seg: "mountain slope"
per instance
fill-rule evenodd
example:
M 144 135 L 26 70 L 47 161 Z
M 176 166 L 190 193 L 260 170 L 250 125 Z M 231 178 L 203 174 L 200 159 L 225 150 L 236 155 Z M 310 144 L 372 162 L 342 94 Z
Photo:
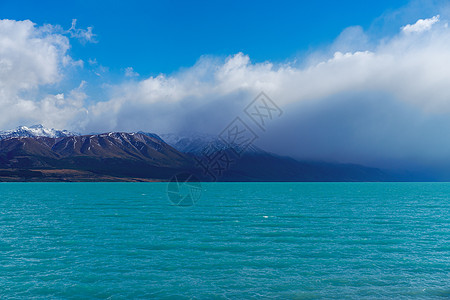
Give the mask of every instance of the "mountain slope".
M 265 151 L 253 145 L 249 145 L 246 149 L 242 149 L 239 145 L 235 144 L 230 145 L 228 144 L 217 136 L 212 135 L 195 133 L 189 134 L 175 134 L 171 133 L 169 134 L 161 134 L 160 136 L 165 142 L 181 152 L 196 155 L 203 155 L 205 151 L 212 149 L 221 150 L 226 150 L 232 148 L 245 151 L 247 153 L 266 153 Z
M 236 145 L 228 145 L 217 136 L 194 133 L 195 134 L 161 134 L 161 138 L 179 151 L 193 156 L 196 163 L 196 173 L 202 181 L 214 181 L 391 181 L 414 180 L 427 180 L 423 178 L 408 177 L 404 174 L 395 174 L 389 171 L 352 164 L 344 164 L 309 161 L 301 161 L 267 152 L 253 145 L 243 149 Z M 238 154 L 233 149 L 237 150 Z
M 203 181 L 398 181 L 431 180 L 404 173 L 395 174 L 388 171 L 356 165 L 306 161 L 298 161 L 291 158 L 268 153 L 252 145 L 238 155 L 233 149 L 237 145 L 228 145 L 217 137 L 200 135 L 186 136 L 166 135 L 162 138 L 156 134 L 139 132 L 135 133 L 111 132 L 102 134 L 50 137 L 43 136 L 23 137 L 7 137 L 0 140 L 0 181 L 5 180 L 60 181 L 64 180 L 73 181 L 98 181 L 167 180 L 178 173 L 187 172 L 193 174 Z M 30 134 L 26 131 L 19 132 L 15 134 Z
M 188 170 L 192 163 L 191 158 L 179 152 L 160 140 L 136 133 L 107 133 L 107 134 L 53 138 L 42 137 L 30 138 L 11 138 L 0 140 L 0 169 L 70 169 L 87 171 L 99 174 L 105 174 L 113 176 L 133 176 L 166 179 L 181 170 Z

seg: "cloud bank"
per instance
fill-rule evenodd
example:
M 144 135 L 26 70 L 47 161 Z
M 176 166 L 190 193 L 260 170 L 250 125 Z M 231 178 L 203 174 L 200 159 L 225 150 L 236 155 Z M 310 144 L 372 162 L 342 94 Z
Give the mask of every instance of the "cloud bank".
M 4 128 L 36 122 L 43 122 L 50 126 L 69 125 L 72 121 L 76 123 L 78 119 L 83 117 L 79 115 L 84 109 L 83 104 L 84 95 L 77 87 L 66 94 L 62 93 L 41 95 L 40 90 L 46 87 L 57 85 L 64 78 L 65 74 L 75 68 L 81 67 L 83 62 L 72 59 L 67 53 L 70 47 L 69 39 L 63 35 L 56 33 L 59 29 L 50 25 L 38 27 L 30 21 L 0 20 L 0 127 Z
M 86 102 L 85 83 L 79 83 L 71 90 L 53 95 L 38 93 L 43 87 L 57 85 L 72 68 L 83 68 L 83 64 L 67 55 L 70 43 L 67 37 L 50 26 L 38 27 L 30 21 L 0 20 L 0 127 L 7 128 L 20 124 L 41 123 L 50 126 L 84 132 L 147 130 L 158 133 L 184 131 L 191 131 L 218 134 L 235 116 L 243 116 L 243 110 L 259 92 L 264 91 L 284 110 L 283 117 L 270 124 L 267 132 L 258 131 L 260 145 L 274 152 L 306 159 L 359 163 L 376 166 L 450 166 L 450 64 L 450 31 L 444 17 L 436 15 L 399 28 L 396 35 L 375 40 L 360 27 L 348 28 L 328 47 L 303 59 L 300 65 L 297 61 L 281 63 L 263 62 L 253 63 L 248 55 L 238 53 L 225 58 L 203 57 L 193 66 L 173 74 L 140 79 L 131 68 L 126 69 L 123 83 L 107 86 L 107 98 Z

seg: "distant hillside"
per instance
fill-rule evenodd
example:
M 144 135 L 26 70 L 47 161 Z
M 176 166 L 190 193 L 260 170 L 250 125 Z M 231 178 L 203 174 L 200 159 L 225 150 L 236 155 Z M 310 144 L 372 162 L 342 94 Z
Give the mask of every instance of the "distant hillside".
M 163 135 L 162 137 L 152 133 L 132 133 L 114 132 L 90 135 L 72 135 L 67 131 L 53 131 L 40 126 L 33 129 L 31 138 L 29 130 L 17 130 L 9 136 L 0 138 L 0 181 L 166 181 L 176 174 L 187 172 L 193 174 L 202 181 L 392 181 L 415 180 L 412 176 L 394 174 L 390 172 L 358 165 L 303 161 L 268 153 L 254 146 L 249 147 L 238 156 L 232 148 L 237 145 L 229 145 L 212 136 L 204 137 L 200 135 L 189 137 Z M 166 143 L 165 139 L 169 141 L 170 145 Z

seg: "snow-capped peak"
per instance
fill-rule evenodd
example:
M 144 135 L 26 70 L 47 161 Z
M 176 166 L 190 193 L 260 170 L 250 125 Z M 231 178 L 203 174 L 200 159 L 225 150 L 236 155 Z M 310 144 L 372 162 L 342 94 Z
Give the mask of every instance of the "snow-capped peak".
M 66 130 L 57 130 L 53 128 L 49 129 L 40 124 L 29 126 L 30 127 L 24 126 L 20 126 L 15 129 L 11 130 L 4 131 L 0 131 L 0 139 L 10 138 L 23 137 L 47 137 L 54 138 L 72 136 L 78 135 L 75 133 L 73 133 Z

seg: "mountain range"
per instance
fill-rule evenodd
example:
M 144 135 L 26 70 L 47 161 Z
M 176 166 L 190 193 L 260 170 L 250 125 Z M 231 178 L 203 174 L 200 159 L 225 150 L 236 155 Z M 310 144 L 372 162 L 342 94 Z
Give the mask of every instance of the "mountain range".
M 139 132 L 130 133 L 120 132 L 112 132 L 99 134 L 81 135 L 64 130 L 47 129 L 42 124 L 29 127 L 21 126 L 14 130 L 0 132 L 0 181 L 167 181 L 175 175 L 182 173 L 192 174 L 201 181 L 387 181 L 424 180 L 405 173 L 397 173 L 358 165 L 308 161 L 299 161 L 289 157 L 278 156 L 251 145 L 243 149 L 210 135 L 194 134 L 175 135 L 169 134 L 158 135 L 153 133 Z

